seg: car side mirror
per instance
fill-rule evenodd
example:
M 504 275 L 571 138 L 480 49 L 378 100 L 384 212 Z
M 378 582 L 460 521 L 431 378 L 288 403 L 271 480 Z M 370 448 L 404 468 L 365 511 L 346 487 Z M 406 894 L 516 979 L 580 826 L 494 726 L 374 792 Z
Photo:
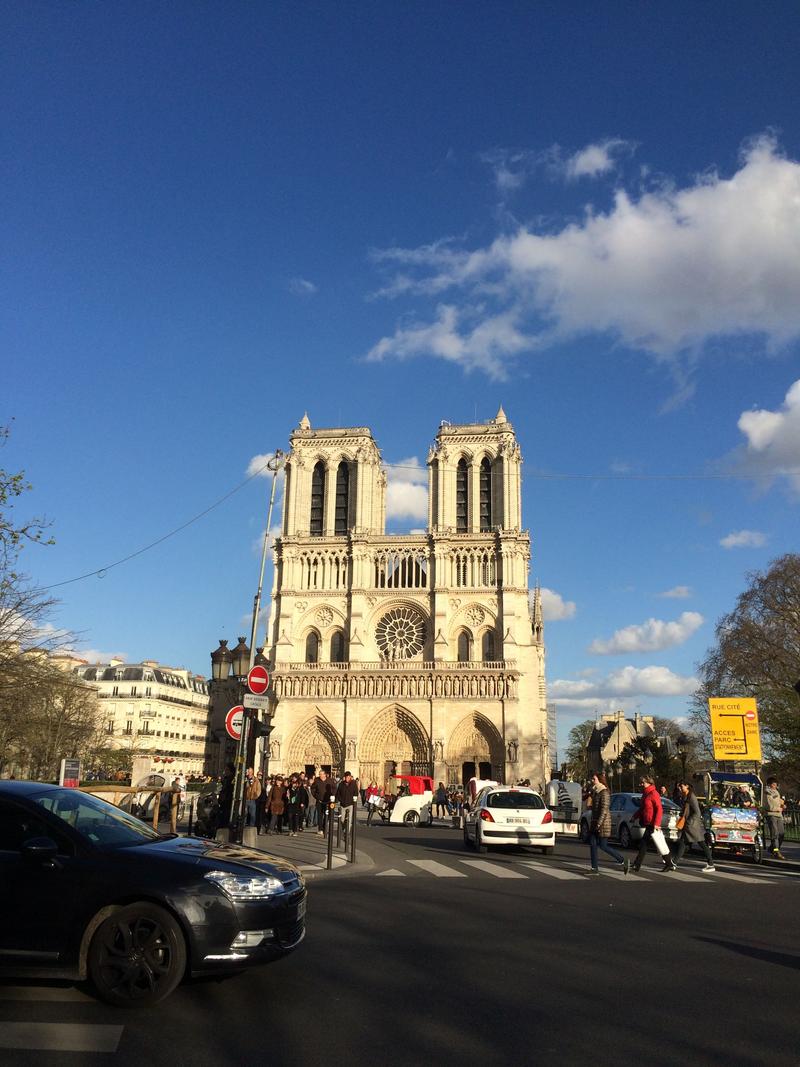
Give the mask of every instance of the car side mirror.
M 58 853 L 58 847 L 55 841 L 48 837 L 38 837 L 29 839 L 23 843 L 21 850 L 22 857 L 25 861 L 34 865 L 51 866 L 55 863 Z

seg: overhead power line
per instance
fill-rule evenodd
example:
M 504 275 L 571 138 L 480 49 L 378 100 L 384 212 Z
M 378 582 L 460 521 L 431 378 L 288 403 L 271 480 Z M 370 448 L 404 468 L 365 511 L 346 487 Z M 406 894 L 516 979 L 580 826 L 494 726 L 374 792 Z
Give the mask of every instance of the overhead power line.
M 268 470 L 268 463 L 264 464 L 206 508 L 168 532 L 118 560 L 76 576 L 42 587 L 42 592 L 55 589 L 94 577 L 102 578 L 110 571 L 146 553 L 191 526 L 223 504 L 261 474 Z M 525 476 L 527 480 L 560 481 L 677 481 L 732 481 L 745 479 L 746 475 L 731 473 L 650 474 L 627 472 L 592 474 L 535 471 L 527 470 Z M 412 464 L 384 463 L 384 467 L 393 470 L 406 470 L 426 475 L 426 467 Z M 800 469 L 781 470 L 782 475 L 795 476 L 800 475 Z

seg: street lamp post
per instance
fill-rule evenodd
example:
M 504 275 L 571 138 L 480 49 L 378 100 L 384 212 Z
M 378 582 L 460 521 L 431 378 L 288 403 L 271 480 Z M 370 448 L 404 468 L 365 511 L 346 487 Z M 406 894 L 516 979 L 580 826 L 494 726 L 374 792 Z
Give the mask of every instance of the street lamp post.
M 627 764 L 627 768 L 631 773 L 631 791 L 635 793 L 635 773 L 637 764 L 635 759 L 631 757 Z
M 234 650 L 230 651 L 226 649 L 227 642 L 220 641 L 220 647 L 212 656 L 212 677 L 219 682 L 227 680 L 226 667 L 237 682 L 237 703 L 242 703 L 246 689 L 247 676 L 255 661 L 257 634 L 265 568 L 278 473 L 286 463 L 286 456 L 279 448 L 266 463 L 272 477 L 257 589 L 254 597 L 251 627 L 251 639 L 249 647 L 243 636 Z M 257 714 L 254 709 L 245 708 L 236 753 L 230 836 L 235 843 L 242 843 L 246 809 L 245 791 L 246 764 L 254 734 L 252 723 Z M 266 666 L 268 664 L 261 648 L 258 653 Z M 262 731 L 268 735 L 270 729 L 269 720 Z
M 676 745 L 678 753 L 681 759 L 682 769 L 682 780 L 686 781 L 686 767 L 689 744 L 689 739 L 682 733 L 677 739 Z

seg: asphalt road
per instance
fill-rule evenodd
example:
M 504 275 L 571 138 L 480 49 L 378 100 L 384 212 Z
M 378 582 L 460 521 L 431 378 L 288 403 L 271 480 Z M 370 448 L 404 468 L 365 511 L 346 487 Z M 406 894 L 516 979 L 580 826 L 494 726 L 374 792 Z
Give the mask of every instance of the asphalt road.
M 586 878 L 587 851 L 577 843 L 560 845 L 554 858 L 495 852 L 480 857 L 464 850 L 458 832 L 437 827 L 427 830 L 381 827 L 360 833 L 364 863 L 311 881 L 306 943 L 283 962 L 226 980 L 186 983 L 159 1008 L 143 1013 L 115 1010 L 93 1001 L 83 990 L 58 984 L 0 983 L 0 1059 L 3 1064 L 70 1065 L 216 1065 L 227 1062 L 425 1063 L 427 1067 L 522 1064 L 643 1059 L 650 1064 L 800 1064 L 797 1012 L 800 965 L 800 876 L 724 863 L 716 876 L 700 874 L 698 864 L 687 864 L 680 879 L 658 873 L 655 853 L 646 877 L 627 879 L 607 865 L 601 878 Z M 115 1051 L 78 1052 L 9 1050 L 7 1034 L 51 1034 L 57 1049 L 85 1038 Z

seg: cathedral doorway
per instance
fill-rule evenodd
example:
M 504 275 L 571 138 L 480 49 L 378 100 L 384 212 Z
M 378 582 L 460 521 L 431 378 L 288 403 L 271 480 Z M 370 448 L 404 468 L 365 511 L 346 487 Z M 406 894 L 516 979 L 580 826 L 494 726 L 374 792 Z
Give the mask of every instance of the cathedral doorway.
M 296 730 L 289 743 L 287 751 L 286 768 L 288 773 L 294 773 L 304 766 L 307 774 L 316 774 L 320 768 L 328 770 L 332 767 L 338 769 L 342 765 L 343 754 L 340 736 L 329 722 L 320 715 L 315 715 L 308 719 Z
M 499 731 L 486 716 L 474 711 L 462 720 L 456 727 L 450 739 L 446 757 L 448 784 L 465 784 L 474 776 L 480 778 L 504 782 L 505 763 L 503 742 Z
M 366 727 L 360 742 L 360 757 L 359 774 L 362 782 L 376 781 L 378 785 L 386 788 L 391 774 L 431 774 L 430 742 L 426 731 L 415 715 L 400 705 L 394 705 L 376 714 Z

